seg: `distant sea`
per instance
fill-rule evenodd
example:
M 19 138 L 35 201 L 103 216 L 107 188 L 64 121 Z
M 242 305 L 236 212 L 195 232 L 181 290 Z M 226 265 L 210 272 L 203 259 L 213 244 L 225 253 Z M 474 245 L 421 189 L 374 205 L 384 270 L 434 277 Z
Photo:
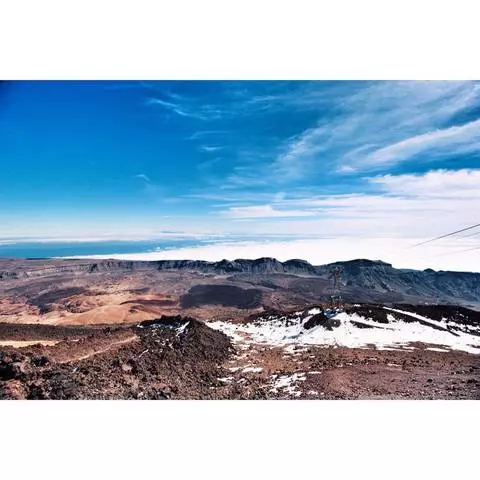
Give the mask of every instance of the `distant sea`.
M 150 240 L 110 241 L 40 241 L 20 241 L 0 239 L 0 258 L 20 258 L 35 259 L 61 257 L 96 256 L 100 255 L 104 256 L 127 255 L 132 254 L 137 255 L 195 247 L 206 247 L 227 242 L 258 242 L 287 241 L 295 239 L 290 235 L 267 235 L 233 236 L 220 236 L 179 238 L 179 237 Z
M 197 239 L 168 239 L 170 240 L 140 241 L 110 241 L 88 242 L 64 242 L 0 243 L 0 258 L 43 258 L 100 255 L 142 253 L 196 246 L 207 245 L 213 243 L 214 241 L 201 240 Z

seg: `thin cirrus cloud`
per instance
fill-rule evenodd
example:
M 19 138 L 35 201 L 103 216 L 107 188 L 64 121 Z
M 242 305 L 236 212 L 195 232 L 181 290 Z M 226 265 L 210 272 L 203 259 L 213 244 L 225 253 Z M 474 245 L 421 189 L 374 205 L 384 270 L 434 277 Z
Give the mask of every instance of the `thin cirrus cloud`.
M 320 115 L 316 123 L 283 142 L 280 152 L 269 166 L 280 181 L 296 180 L 309 176 L 320 169 L 327 168 L 340 174 L 380 169 L 411 160 L 423 153 L 427 154 L 425 161 L 444 156 L 480 151 L 480 120 L 469 118 L 469 113 L 480 105 L 480 85 L 474 82 L 375 82 L 359 89 L 355 88 L 352 93 L 347 87 L 330 109 L 330 115 Z M 308 97 L 313 102 L 315 97 L 310 94 L 304 101 Z M 467 121 L 455 123 L 463 118 Z
M 238 167 L 251 166 L 251 158 L 232 151 L 236 161 L 230 163 L 237 172 L 225 172 L 225 188 L 241 188 L 249 182 L 249 178 L 267 175 L 272 184 L 300 183 L 327 170 L 333 174 L 348 175 L 364 171 L 380 170 L 407 162 L 424 153 L 426 162 L 445 156 L 478 152 L 480 148 L 478 119 L 469 118 L 469 113 L 480 105 L 480 84 L 476 82 L 259 82 L 228 82 L 219 88 L 216 95 L 186 95 L 164 91 L 163 95 L 149 98 L 146 103 L 199 123 L 189 139 L 200 140 L 207 131 L 209 143 L 204 142 L 196 147 L 201 152 L 212 152 L 231 145 L 232 140 L 242 151 L 256 151 L 257 162 L 254 169 L 238 174 Z M 281 124 L 282 114 L 291 125 L 292 132 L 285 137 L 274 135 L 270 138 L 258 132 L 247 130 L 249 125 L 235 120 L 242 119 L 268 125 Z M 202 130 L 202 125 L 207 121 L 215 124 L 213 129 Z
M 141 174 L 143 173 L 134 175 L 134 178 L 139 179 L 144 181 L 149 182 L 151 181 L 149 177 L 145 174 Z
M 325 137 L 327 133 L 325 127 L 312 128 L 305 131 L 291 141 L 287 143 L 284 150 L 276 158 L 272 166 L 272 171 L 275 177 L 285 182 L 302 178 L 308 168 L 311 167 L 316 155 L 326 148 L 322 141 Z
M 454 126 L 429 132 L 424 134 L 414 136 L 379 149 L 365 156 L 358 159 L 357 165 L 365 167 L 394 164 L 413 158 L 424 152 L 427 152 L 434 156 L 439 155 L 454 155 L 458 153 L 466 154 L 473 152 L 480 151 L 480 120 L 476 120 L 459 126 Z M 355 164 L 351 166 L 355 170 Z
M 134 175 L 134 179 L 140 180 L 142 191 L 151 198 L 157 200 L 170 201 L 171 199 L 167 196 L 165 187 L 163 185 L 153 182 L 149 176 L 143 173 Z
M 202 121 L 212 121 L 221 119 L 230 116 L 232 112 L 226 109 L 221 105 L 215 105 L 198 101 L 197 99 L 192 100 L 181 96 L 170 93 L 165 93 L 169 98 L 171 100 L 165 100 L 158 97 L 151 97 L 146 100 L 145 105 L 158 106 L 165 110 L 180 116 Z
M 200 119 L 203 119 L 203 116 L 198 113 L 186 109 L 181 105 L 177 103 L 166 101 L 159 98 L 149 98 L 146 102 L 147 105 L 157 105 L 162 107 L 167 110 L 176 114 L 182 117 L 188 117 Z
M 198 148 L 200 151 L 208 153 L 216 152 L 222 150 L 223 148 L 222 146 L 214 145 L 200 145 Z

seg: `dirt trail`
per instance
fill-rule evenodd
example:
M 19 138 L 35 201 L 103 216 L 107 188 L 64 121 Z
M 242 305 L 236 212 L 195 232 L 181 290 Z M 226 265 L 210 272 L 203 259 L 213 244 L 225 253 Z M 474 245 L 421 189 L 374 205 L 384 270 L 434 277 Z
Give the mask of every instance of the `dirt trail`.
M 107 338 L 91 339 L 87 342 L 81 340 L 76 342 L 75 341 L 65 342 L 65 345 L 58 345 L 58 350 L 51 355 L 58 364 L 62 364 L 80 361 L 108 352 L 115 348 L 138 340 L 138 336 L 129 332 L 120 332 L 120 334 L 116 335 L 112 338 Z
M 6 346 L 18 348 L 28 347 L 33 345 L 52 346 L 60 342 L 57 340 L 27 340 L 23 341 L 9 340 L 0 340 L 0 346 Z
M 129 338 L 117 341 L 112 343 L 104 348 L 90 352 L 87 354 L 80 356 L 75 356 L 70 358 L 66 360 L 61 361 L 58 363 L 66 363 L 74 361 L 79 361 L 87 359 L 93 356 L 101 354 L 106 352 L 117 346 L 132 342 L 138 339 L 138 338 L 135 334 Z

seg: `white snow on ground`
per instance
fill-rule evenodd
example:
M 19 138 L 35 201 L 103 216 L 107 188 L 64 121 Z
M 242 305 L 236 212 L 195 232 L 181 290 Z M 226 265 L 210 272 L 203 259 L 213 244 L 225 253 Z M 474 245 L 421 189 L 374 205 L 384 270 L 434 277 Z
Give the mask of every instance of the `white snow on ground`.
M 301 381 L 305 381 L 306 377 L 304 373 L 295 373 L 291 375 L 283 375 L 276 379 L 271 389 L 272 392 L 276 393 L 280 390 L 294 396 L 300 396 L 301 392 L 295 384 L 296 382 Z
M 420 315 L 415 313 L 398 309 L 396 309 L 388 307 L 382 307 L 386 310 L 410 316 L 410 317 L 418 319 L 443 328 L 446 328 L 446 322 L 437 321 Z
M 264 369 L 261 367 L 255 367 L 249 366 L 244 368 L 243 368 L 242 372 L 245 373 L 251 372 L 254 373 L 258 373 L 262 371 Z
M 465 330 L 465 328 L 471 331 L 476 331 L 480 332 L 480 326 L 475 326 L 471 325 L 465 326 L 452 321 L 448 321 L 444 318 L 440 321 L 434 320 L 420 315 L 412 312 L 395 309 L 387 307 L 382 307 L 385 309 L 390 311 L 399 313 L 404 314 L 409 316 L 429 323 L 438 326 L 442 328 L 450 328 L 454 327 L 459 328 Z M 459 333 L 457 330 L 455 333 Z
M 284 351 L 285 353 L 293 355 L 300 355 L 306 351 L 308 349 L 306 348 L 301 348 L 297 345 L 293 344 L 289 345 L 284 349 Z
M 218 321 L 207 323 L 209 327 L 220 330 L 232 337 L 234 341 L 239 341 L 240 333 L 248 337 L 242 338 L 242 342 L 266 344 L 276 346 L 288 346 L 287 353 L 293 354 L 294 350 L 291 344 L 304 345 L 333 346 L 341 346 L 353 348 L 364 348 L 374 344 L 379 350 L 387 350 L 404 347 L 411 349 L 410 343 L 419 342 L 436 346 L 442 349 L 452 349 L 480 355 L 480 337 L 457 330 L 455 335 L 445 330 L 438 330 L 432 326 L 439 326 L 446 328 L 446 322 L 440 322 L 409 312 L 392 309 L 387 309 L 393 312 L 388 316 L 389 324 L 379 323 L 355 314 L 339 313 L 332 318 L 340 320 L 340 325 L 332 330 L 327 330 L 320 325 L 308 330 L 303 326 L 310 316 L 292 318 L 288 325 L 280 317 L 270 316 L 263 320 L 244 324 L 236 324 Z M 428 322 L 432 327 L 416 322 L 406 322 L 395 318 L 395 312 L 410 316 L 411 318 Z M 375 328 L 359 328 L 351 322 L 360 322 Z
M 185 330 L 190 323 L 190 321 L 187 322 L 183 325 L 177 329 L 177 336 L 178 336 L 185 331 Z

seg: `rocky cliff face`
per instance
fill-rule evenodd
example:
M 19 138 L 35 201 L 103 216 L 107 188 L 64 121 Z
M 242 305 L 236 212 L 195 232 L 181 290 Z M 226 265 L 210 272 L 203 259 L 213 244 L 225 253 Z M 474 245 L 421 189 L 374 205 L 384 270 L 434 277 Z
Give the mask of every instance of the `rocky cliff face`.
M 66 261 L 62 263 L 58 261 L 53 265 L 49 265 L 47 260 L 44 265 L 29 268 L 29 263 L 21 262 L 17 265 L 11 261 L 8 269 L 0 270 L 0 279 L 29 278 L 59 274 L 83 272 L 90 273 L 99 273 L 113 271 L 166 270 L 176 270 L 193 271 L 205 273 L 220 274 L 242 273 L 249 274 L 262 274 L 283 273 L 316 275 L 316 268 L 304 260 L 290 260 L 283 263 L 273 258 L 266 257 L 254 260 L 240 259 L 231 261 L 225 260 L 214 262 L 191 260 L 132 261 L 115 260 L 85 261 Z
M 363 259 L 341 262 L 319 266 L 314 266 L 304 260 L 297 259 L 281 262 L 273 258 L 266 257 L 254 260 L 240 259 L 214 262 L 187 260 L 143 261 L 103 260 L 96 261 L 74 260 L 47 260 L 40 262 L 16 261 L 0 262 L 0 280 L 8 280 L 36 278 L 45 276 L 67 274 L 80 275 L 110 272 L 163 271 L 187 271 L 221 275 L 242 274 L 251 275 L 284 274 L 306 276 L 314 278 L 330 279 L 332 267 L 340 267 L 342 272 L 340 282 L 342 290 L 346 293 L 363 291 L 375 294 L 388 294 L 433 299 L 439 302 L 452 302 L 456 299 L 469 302 L 480 302 L 480 273 L 437 271 L 429 269 L 422 271 L 403 269 L 396 269 L 388 263 Z
M 342 271 L 341 278 L 341 284 L 345 287 L 354 287 L 384 293 L 392 292 L 415 297 L 423 297 L 434 298 L 438 302 L 451 302 L 454 298 L 475 302 L 480 301 L 480 273 L 443 271 L 436 271 L 429 269 L 423 271 L 406 269 L 396 269 L 390 264 L 381 261 L 361 260 L 342 262 L 317 267 L 317 275 L 327 276 L 333 266 L 340 267 Z

